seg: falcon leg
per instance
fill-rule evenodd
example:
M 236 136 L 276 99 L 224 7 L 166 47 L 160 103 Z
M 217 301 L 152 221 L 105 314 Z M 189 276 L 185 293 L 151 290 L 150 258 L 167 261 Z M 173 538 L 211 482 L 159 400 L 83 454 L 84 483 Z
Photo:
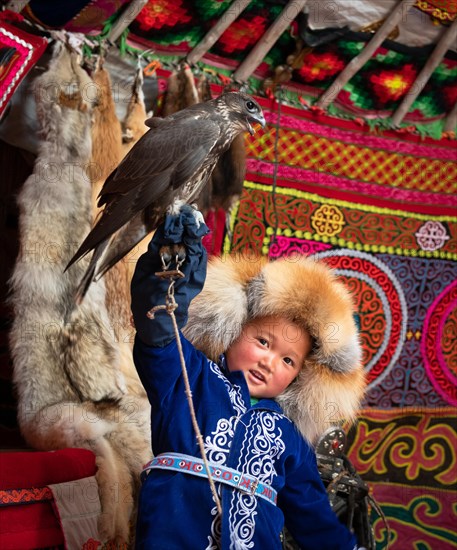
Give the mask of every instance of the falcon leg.
M 186 257 L 186 250 L 184 244 L 173 244 L 171 245 L 165 245 L 161 247 L 159 251 L 162 263 L 162 271 L 156 272 L 155 275 L 161 278 L 183 278 L 184 276 L 180 269 Z

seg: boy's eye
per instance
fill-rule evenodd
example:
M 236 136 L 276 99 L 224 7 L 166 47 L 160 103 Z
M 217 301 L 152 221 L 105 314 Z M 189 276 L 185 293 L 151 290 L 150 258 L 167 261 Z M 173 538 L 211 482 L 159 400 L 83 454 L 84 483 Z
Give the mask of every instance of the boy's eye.
M 286 364 L 291 365 L 293 366 L 294 364 L 293 360 L 291 358 L 287 357 L 286 357 L 283 359 Z
M 258 340 L 261 345 L 266 346 L 268 344 L 267 340 L 261 337 L 259 337 Z

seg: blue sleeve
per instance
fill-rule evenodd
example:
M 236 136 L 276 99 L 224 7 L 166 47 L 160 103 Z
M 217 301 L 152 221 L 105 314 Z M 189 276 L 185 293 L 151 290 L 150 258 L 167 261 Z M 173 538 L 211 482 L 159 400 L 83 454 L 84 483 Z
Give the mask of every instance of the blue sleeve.
M 136 368 L 153 410 L 162 410 L 168 406 L 169 397 L 173 394 L 176 385 L 180 383 L 182 372 L 178 347 L 176 339 L 171 340 L 168 344 L 162 347 L 145 345 L 137 336 L 134 343 L 133 356 Z M 207 362 L 206 357 L 191 344 L 181 333 L 180 338 L 184 358 L 191 388 Z
M 300 548 L 326 550 L 352 550 L 357 548 L 356 538 L 339 520 L 331 508 L 327 493 L 319 475 L 314 451 L 304 440 L 300 457 L 288 457 L 291 463 L 287 469 L 286 484 L 278 495 L 278 503 L 284 514 L 286 527 Z
M 154 274 L 163 269 L 160 257 L 160 248 L 165 245 L 169 245 L 181 243 L 185 245 L 186 257 L 181 269 L 186 277 L 176 280 L 174 290 L 174 296 L 178 306 L 175 312 L 178 328 L 182 328 L 187 321 L 188 309 L 191 300 L 201 291 L 206 277 L 207 255 L 201 240 L 204 235 L 208 233 L 208 227 L 203 223 L 198 224 L 194 215 L 195 211 L 190 207 L 184 205 L 178 216 L 167 215 L 164 223 L 156 231 L 149 245 L 146 253 L 141 256 L 137 263 L 131 285 L 131 307 L 138 338 L 148 345 L 153 346 L 164 346 L 175 338 L 172 320 L 168 313 L 164 310 L 157 311 L 153 319 L 147 318 L 147 312 L 156 306 L 165 304 L 169 284 L 169 280 L 158 277 Z

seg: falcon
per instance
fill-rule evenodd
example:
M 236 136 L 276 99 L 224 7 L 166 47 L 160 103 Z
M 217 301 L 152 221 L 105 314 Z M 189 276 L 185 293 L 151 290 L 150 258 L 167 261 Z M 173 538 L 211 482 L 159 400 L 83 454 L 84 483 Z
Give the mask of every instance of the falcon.
M 219 158 L 230 146 L 233 140 L 244 131 L 254 135 L 253 124 L 257 123 L 264 127 L 265 121 L 260 105 L 249 95 L 239 92 L 227 92 L 212 100 L 193 105 L 164 118 L 154 117 L 145 122 L 149 129 L 106 180 L 98 198 L 98 207 L 104 207 L 98 220 L 69 263 L 66 269 L 88 253 L 94 251 L 88 267 L 77 289 L 76 302 L 80 303 L 92 281 L 100 277 L 135 246 L 147 233 L 157 227 L 167 213 L 177 214 L 182 205 L 196 200 L 216 165 Z

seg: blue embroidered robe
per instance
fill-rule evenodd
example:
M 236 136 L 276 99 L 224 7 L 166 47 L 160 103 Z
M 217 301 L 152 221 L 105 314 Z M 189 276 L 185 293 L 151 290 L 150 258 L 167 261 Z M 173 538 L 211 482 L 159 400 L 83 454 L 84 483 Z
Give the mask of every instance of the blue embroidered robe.
M 162 470 L 152 470 L 141 487 L 136 539 L 137 549 L 174 550 L 200 550 L 221 548 L 225 550 L 279 550 L 282 546 L 280 536 L 285 524 L 301 548 L 313 550 L 352 550 L 356 545 L 355 538 L 338 520 L 330 507 L 327 495 L 318 473 L 314 451 L 274 400 L 263 399 L 251 407 L 248 389 L 242 372 L 226 372 L 223 357 L 219 366 L 209 360 L 181 336 L 198 422 L 203 435 L 208 460 L 255 476 L 262 482 L 272 485 L 278 492 L 277 505 L 216 482 L 222 503 L 222 520 L 218 513 L 207 480 L 184 473 Z M 163 347 L 146 346 L 137 336 L 134 348 L 135 364 L 151 403 L 152 447 L 154 455 L 166 452 L 176 452 L 199 457 L 199 449 L 192 425 L 181 372 L 176 340 Z

